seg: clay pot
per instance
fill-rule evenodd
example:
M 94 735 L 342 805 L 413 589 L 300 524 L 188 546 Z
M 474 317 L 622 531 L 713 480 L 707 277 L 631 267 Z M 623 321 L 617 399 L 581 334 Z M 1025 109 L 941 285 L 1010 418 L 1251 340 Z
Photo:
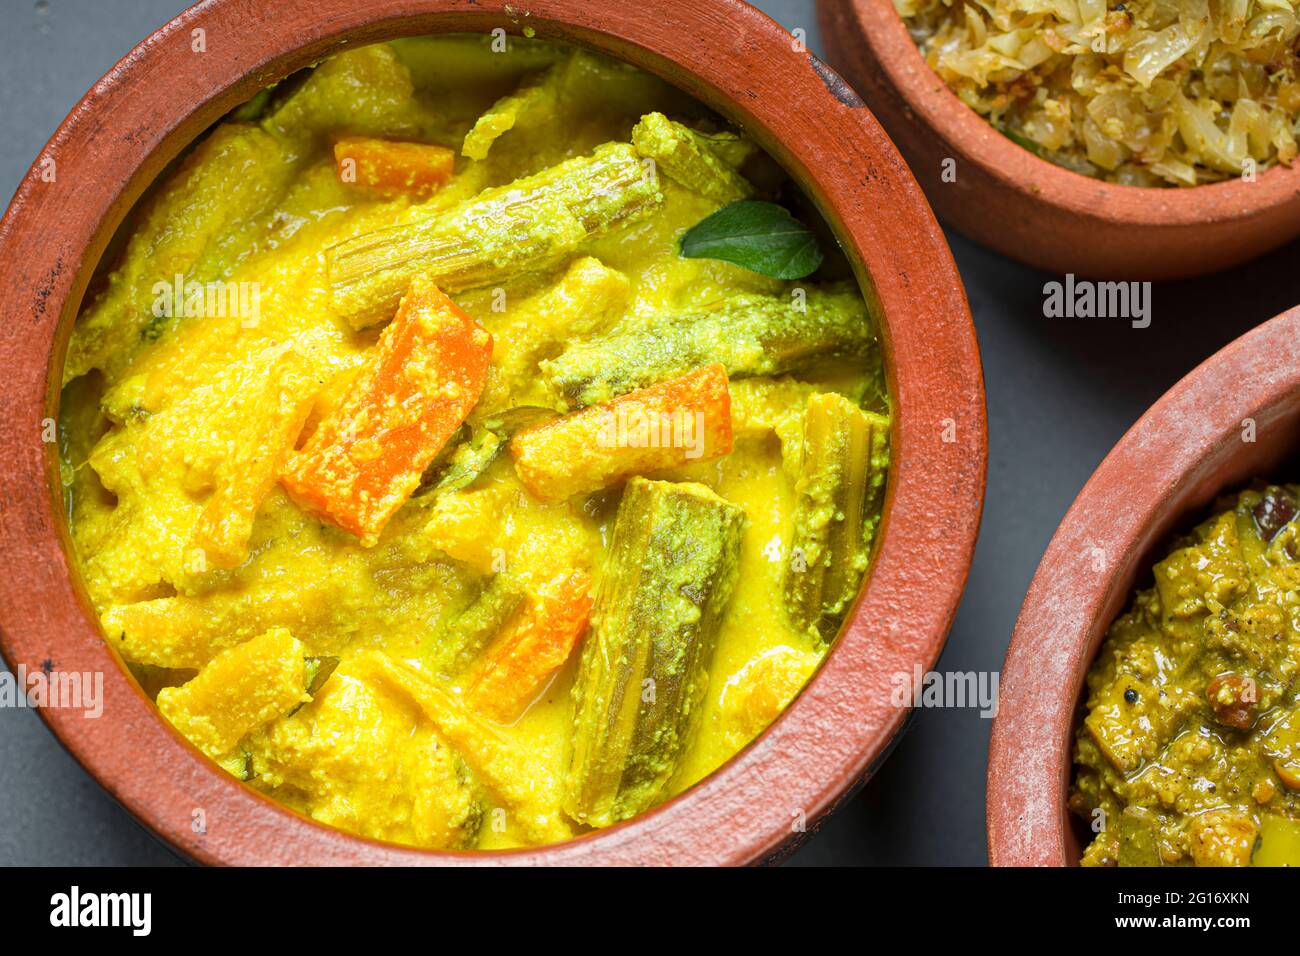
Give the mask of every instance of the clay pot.
M 354 864 L 451 862 L 713 864 L 749 863 L 777 855 L 876 767 L 907 714 L 889 702 L 890 675 L 933 665 L 943 644 L 970 567 L 982 502 L 987 446 L 981 370 L 969 310 L 949 249 L 914 180 L 871 115 L 837 78 L 767 16 L 736 0 L 673 0 L 637 5 L 614 0 L 532 0 L 523 15 L 501 0 L 281 0 L 272 7 L 248 0 L 210 0 L 166 24 L 122 60 L 69 115 L 22 183 L 0 227 L 0 309 L 7 318 L 0 330 L 0 452 L 6 464 L 0 519 L 0 644 L 11 666 L 104 672 L 106 709 L 99 721 L 54 708 L 41 714 L 65 746 L 137 818 L 185 854 L 202 862 L 244 864 Z M 169 160 L 220 116 L 268 83 L 342 48 L 402 35 L 497 29 L 587 45 L 661 75 L 742 125 L 804 184 L 855 261 L 868 297 L 881 310 L 890 386 L 898 407 L 893 436 L 895 456 L 875 571 L 824 667 L 783 717 L 759 740 L 698 787 L 636 820 L 567 844 L 504 854 L 438 854 L 363 840 L 301 818 L 223 774 L 168 728 L 103 641 L 71 558 L 56 471 L 57 447 L 41 441 L 42 421 L 56 416 L 61 368 L 70 329 L 93 268 L 125 213 Z M 206 53 L 192 52 L 197 29 L 205 31 Z M 55 181 L 41 178 L 54 160 Z
M 1052 272 L 1081 274 L 1104 279 L 1168 279 L 1203 274 L 1244 262 L 1300 235 L 1300 163 L 1261 172 L 1253 183 L 1237 180 L 1189 188 L 1142 188 L 1105 183 L 1058 167 L 1015 144 L 957 98 L 925 62 L 890 0 L 818 0 L 818 16 L 829 60 L 855 86 L 901 150 L 940 217 L 962 233 L 1014 259 Z M 955 160 L 955 181 L 943 181 L 946 160 Z
M 1073 732 L 1080 714 L 1085 676 L 1111 623 L 1131 601 L 1135 587 L 1144 585 L 1169 533 L 1194 525 L 1214 498 L 1255 477 L 1267 477 L 1300 449 L 1300 311 L 1297 307 L 1232 342 L 1177 383 L 1121 438 L 1076 498 L 1038 567 L 1020 614 L 1001 676 L 999 711 L 992 730 L 988 784 L 988 839 L 993 865 L 1071 865 L 1078 861 L 1082 847 L 1066 806 L 1070 780 Z M 1277 480 L 1294 480 L 1295 475 L 1277 474 Z

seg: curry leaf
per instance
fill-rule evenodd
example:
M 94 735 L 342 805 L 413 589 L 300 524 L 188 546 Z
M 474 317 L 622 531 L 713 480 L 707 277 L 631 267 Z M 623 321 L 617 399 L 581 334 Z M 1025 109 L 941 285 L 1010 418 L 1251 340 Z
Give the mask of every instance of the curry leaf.
M 680 238 L 680 253 L 687 258 L 705 258 L 723 260 L 760 274 L 783 280 L 803 278 L 816 270 L 822 261 L 823 255 L 812 232 L 781 206 L 767 202 L 742 200 L 723 207 L 694 226 Z

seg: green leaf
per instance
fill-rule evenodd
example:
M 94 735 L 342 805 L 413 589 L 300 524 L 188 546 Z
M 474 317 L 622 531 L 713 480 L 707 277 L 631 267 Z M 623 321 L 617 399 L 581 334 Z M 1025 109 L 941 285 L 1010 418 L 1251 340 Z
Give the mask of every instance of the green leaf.
M 812 232 L 778 204 L 743 199 L 727 205 L 695 225 L 680 238 L 680 252 L 683 257 L 718 259 L 766 276 L 786 280 L 803 278 L 816 270 L 823 260 L 823 255 Z

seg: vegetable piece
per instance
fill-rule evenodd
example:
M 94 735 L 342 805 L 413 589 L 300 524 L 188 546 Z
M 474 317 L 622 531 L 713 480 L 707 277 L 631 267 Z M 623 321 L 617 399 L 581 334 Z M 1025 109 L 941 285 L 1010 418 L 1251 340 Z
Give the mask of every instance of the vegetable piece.
M 441 292 L 431 281 L 416 280 L 342 404 L 317 427 L 302 452 L 292 457 L 281 481 L 298 504 L 361 538 L 364 544 L 373 544 L 388 521 L 418 486 L 422 473 L 470 412 L 484 387 L 491 350 L 491 336 Z
M 819 392 L 818 385 L 786 377 L 777 379 L 754 378 L 731 382 L 729 386 L 732 402 L 733 431 L 737 437 L 760 438 L 773 435 L 780 441 L 783 470 L 793 483 L 797 479 L 802 460 L 802 439 L 804 412 L 808 398 Z
M 518 579 L 505 571 L 493 576 L 473 604 L 430 639 L 424 650 L 424 656 L 434 658 L 439 664 L 439 670 L 451 676 L 462 673 L 504 627 L 519 607 L 526 593 Z
M 554 409 L 538 406 L 519 405 L 485 418 L 475 427 L 464 426 L 470 436 L 458 444 L 440 465 L 436 463 L 429 471 L 435 473 L 429 490 L 436 494 L 466 489 L 488 470 L 516 432 L 524 428 L 560 416 Z
M 483 420 L 483 427 L 503 438 L 509 439 L 522 430 L 556 418 L 559 414 L 554 409 L 544 406 L 518 405 L 506 409 Z
M 521 84 L 515 92 L 500 99 L 478 119 L 463 141 L 461 153 L 465 156 L 477 160 L 486 159 L 492 146 L 498 138 L 515 127 L 524 116 L 552 117 L 559 97 L 562 78 L 569 60 L 565 58 Z
M 516 394 L 520 383 L 536 381 L 539 360 L 556 356 L 568 343 L 588 337 L 612 323 L 625 309 L 631 294 L 630 283 L 626 275 L 605 265 L 593 257 L 582 257 L 573 261 L 558 280 L 541 291 L 518 302 L 511 302 L 503 313 L 493 313 L 487 320 L 497 346 L 481 406 L 484 414 L 495 414 L 519 400 Z
M 236 748 L 224 757 L 214 758 L 216 763 L 229 774 L 242 782 L 248 782 L 256 778 L 256 774 L 252 753 L 242 748 Z
M 610 143 L 597 148 L 591 155 L 572 159 L 514 183 L 489 189 L 443 214 L 353 237 L 331 248 L 326 254 L 334 310 L 355 327 L 364 327 L 387 317 L 414 275 L 428 276 L 451 293 L 501 282 L 519 274 L 554 267 L 584 243 L 619 226 L 640 220 L 659 207 L 663 199 L 653 178 L 646 175 L 639 156 L 630 144 Z
M 354 659 L 357 671 L 368 673 L 405 693 L 416 703 L 444 740 L 458 750 L 485 786 L 506 805 L 509 820 L 516 822 L 530 843 L 555 842 L 572 837 L 572 829 L 561 814 L 559 786 L 548 766 L 533 759 L 527 750 L 515 747 L 492 725 L 481 720 L 427 673 L 407 662 L 394 660 L 376 652 Z
M 1234 674 L 1222 674 L 1210 680 L 1206 688 L 1206 699 L 1219 724 L 1241 730 L 1247 730 L 1252 727 L 1258 715 L 1259 693 L 1256 677 Z
M 615 484 L 630 476 L 724 456 L 732 449 L 730 401 L 725 370 L 715 363 L 662 383 L 632 392 L 600 406 L 593 406 L 559 419 L 526 429 L 515 436 L 510 446 L 520 480 L 533 495 L 542 501 L 557 501 Z
M 1088 700 L 1089 712 L 1083 724 L 1103 755 L 1121 773 L 1132 773 L 1146 760 L 1154 759 L 1182 725 L 1184 718 L 1204 704 L 1201 695 L 1186 688 L 1174 687 L 1163 688 L 1141 680 L 1134 675 L 1096 690 Z
M 803 687 L 821 660 L 821 654 L 782 645 L 768 649 L 751 659 L 725 682 L 719 700 L 718 714 L 728 740 L 737 749 L 743 747 L 773 722 L 785 709 Z
M 1252 510 L 1253 517 L 1259 533 L 1265 542 L 1271 542 L 1286 525 L 1295 519 L 1297 512 L 1297 503 L 1292 493 L 1285 488 L 1278 486 L 1270 486 Z
M 216 656 L 194 679 L 178 688 L 165 688 L 158 692 L 157 705 L 163 716 L 198 748 L 214 759 L 229 753 L 249 731 L 287 712 L 308 698 L 306 689 L 309 683 L 302 645 L 286 629 L 276 628 Z
M 728 297 L 710 309 L 667 317 L 645 328 L 616 333 L 571 346 L 558 357 L 540 363 L 547 384 L 559 400 L 577 407 L 607 401 L 615 396 L 713 362 L 721 362 L 730 378 L 780 374 L 801 368 L 816 359 L 832 355 L 865 356 L 876 342 L 876 331 L 863 299 L 846 284 L 820 289 L 795 290 L 789 297 L 742 294 Z
M 1292 707 L 1283 711 L 1272 723 L 1262 741 L 1263 755 L 1270 760 L 1274 771 L 1289 791 L 1300 791 L 1300 707 Z
M 306 692 L 310 695 L 315 695 L 334 672 L 340 662 L 340 658 L 333 656 L 320 656 L 305 658 L 306 672 Z
M 785 606 L 793 626 L 827 642 L 833 637 L 842 613 L 853 598 L 867 566 L 870 548 L 879 518 L 889 460 L 887 419 L 864 411 L 838 394 L 824 393 L 809 398 L 805 415 L 803 458 L 796 486 L 794 525 L 784 585 Z
M 1270 867 L 1293 867 L 1300 866 L 1300 822 L 1287 817 L 1266 814 L 1261 821 L 1258 845 L 1254 852 L 1251 862 L 1253 866 Z
M 457 446 L 450 456 L 443 471 L 431 487 L 434 493 L 459 490 L 468 487 L 488 469 L 496 459 L 507 442 L 498 434 L 484 426 L 472 431 L 471 437 Z
M 305 661 L 306 683 L 306 693 L 309 697 L 314 698 L 337 668 L 340 662 L 340 658 L 336 656 L 320 656 L 318 657 L 307 657 Z M 308 701 L 304 700 L 287 712 L 286 716 L 291 716 L 299 710 Z
M 301 158 L 327 145 L 329 136 L 343 130 L 354 135 L 381 137 L 414 137 L 426 119 L 415 96 L 409 71 L 389 45 L 380 43 L 345 51 L 324 60 L 306 76 L 304 81 L 275 105 L 260 125 L 294 154 L 295 158 Z
M 720 158 L 730 167 L 739 170 L 760 153 L 758 146 L 752 140 L 731 132 L 704 133 L 691 129 L 692 138 Z
M 240 382 L 234 398 L 244 425 L 228 445 L 227 454 L 216 470 L 217 487 L 206 503 L 194 530 L 194 543 L 214 565 L 234 569 L 247 559 L 249 540 L 258 510 L 274 486 L 287 454 L 291 451 L 311 409 L 313 393 L 309 370 L 301 356 L 289 346 L 273 361 L 260 382 Z
M 229 112 L 226 117 L 226 121 L 232 122 L 255 123 L 264 116 L 271 102 L 273 92 L 278 83 L 271 83 L 256 93 L 247 101 Z
M 763 275 L 785 280 L 799 279 L 809 275 L 821 265 L 824 257 L 811 230 L 779 205 L 753 200 L 740 200 L 723 207 L 688 230 L 680 239 L 680 252 L 683 257 L 722 260 Z
M 156 340 L 175 320 L 176 306 L 160 307 L 159 282 L 170 285 L 181 275 L 184 284 L 211 282 L 228 275 L 240 251 L 263 224 L 258 218 L 272 210 L 289 186 L 294 169 L 279 143 L 261 130 L 240 124 L 222 124 L 203 140 L 144 208 L 142 220 L 132 234 L 107 286 L 83 312 L 73 331 L 64 372 L 65 383 L 97 367 L 107 372 L 110 382 L 126 369 L 142 346 Z
M 294 805 L 318 821 L 366 837 L 427 847 L 462 849 L 474 847 L 481 829 L 484 795 L 463 759 L 418 712 L 405 691 L 373 678 L 371 671 L 350 658 L 340 666 L 339 679 L 328 682 L 319 695 L 295 715 L 272 721 L 240 743 L 252 754 L 252 772 L 267 789 L 294 793 Z
M 1159 847 L 1159 820 L 1155 813 L 1145 808 L 1137 807 L 1126 807 L 1122 814 L 1119 823 L 1119 842 L 1118 863 L 1119 867 L 1155 867 L 1163 865 Z
M 1193 859 L 1196 866 L 1249 866 L 1258 831 L 1257 826 L 1249 813 L 1243 810 L 1223 808 L 1208 811 L 1192 817 L 1188 828 Z
M 503 723 L 514 721 L 544 687 L 549 679 L 568 659 L 586 631 L 592 604 L 590 574 L 582 569 L 552 579 L 531 601 L 529 609 L 490 649 L 487 658 L 477 671 L 468 690 L 468 701 L 474 709 Z
M 634 478 L 627 486 L 615 520 L 608 561 L 600 586 L 574 689 L 574 717 L 566 755 L 565 810 L 583 824 L 604 827 L 630 817 L 662 800 L 698 721 L 721 620 L 735 584 L 740 544 L 746 522 L 744 511 L 699 484 L 678 484 Z
M 336 653 L 361 633 L 384 633 L 398 620 L 424 620 L 432 630 L 440 627 L 456 594 L 468 592 L 478 576 L 439 556 L 422 542 L 408 538 L 393 548 L 338 547 L 337 534 L 300 514 L 280 495 L 268 531 L 294 548 L 268 548 L 261 559 L 240 572 L 235 586 L 203 587 L 194 592 L 104 606 L 100 619 L 105 639 L 129 662 L 176 669 L 199 669 L 219 653 L 277 626 L 311 636 L 312 646 L 324 653 Z M 395 521 L 417 535 L 425 516 L 414 509 Z
M 336 140 L 333 151 L 336 163 L 336 174 L 341 182 L 373 190 L 384 196 L 408 195 L 418 200 L 426 199 L 449 181 L 454 173 L 455 152 L 439 145 L 350 136 Z
M 694 192 L 723 204 L 746 198 L 753 194 L 754 187 L 712 150 L 707 139 L 691 129 L 656 112 L 645 115 L 632 131 L 632 142 L 641 156 L 654 160 L 658 168 L 671 179 Z
M 525 43 L 510 43 L 508 55 L 502 55 L 499 41 L 488 32 L 401 37 L 390 40 L 388 44 L 408 68 L 417 89 L 422 95 L 445 98 L 456 91 L 501 87 L 518 81 L 521 75 L 545 69 L 563 55 L 562 51 L 541 40 Z

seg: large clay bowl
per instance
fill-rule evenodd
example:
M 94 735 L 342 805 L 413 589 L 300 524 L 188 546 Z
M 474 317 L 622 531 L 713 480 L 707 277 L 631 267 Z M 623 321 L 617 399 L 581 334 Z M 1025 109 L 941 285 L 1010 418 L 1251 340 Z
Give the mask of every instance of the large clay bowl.
M 96 778 L 141 821 L 194 860 L 237 864 L 441 862 L 731 864 L 772 858 L 872 771 L 907 715 L 889 703 L 889 675 L 934 663 L 944 642 L 972 560 L 984 489 L 986 434 L 980 364 L 968 307 L 949 250 L 919 188 L 875 121 L 839 80 L 770 19 L 736 0 L 678 0 L 641 5 L 609 0 L 534 0 L 524 16 L 503 0 L 285 0 L 210 0 L 166 24 L 122 60 L 69 115 L 23 181 L 0 227 L 3 382 L 0 386 L 0 448 L 5 470 L 0 515 L 0 646 L 11 666 L 105 673 L 106 710 L 98 721 L 64 709 L 42 712 L 53 731 Z M 170 730 L 103 642 L 71 559 L 56 479 L 56 447 L 41 443 L 42 421 L 56 413 L 61 365 L 71 325 L 92 270 L 126 211 L 169 160 L 221 115 L 261 87 L 342 47 L 403 35 L 497 29 L 586 44 L 661 75 L 743 125 L 806 186 L 857 265 L 867 294 L 882 309 L 889 378 L 898 409 L 893 438 L 896 454 L 875 570 L 825 666 L 783 718 L 736 760 L 676 800 L 624 825 L 561 846 L 499 855 L 436 854 L 365 841 L 298 817 L 222 774 Z M 191 52 L 196 29 L 206 30 L 206 53 Z M 56 181 L 42 179 L 47 158 L 56 162 Z M 203 810 L 206 832 L 193 826 L 195 810 Z
M 818 0 L 818 15 L 829 60 L 855 86 L 901 150 L 940 217 L 962 233 L 1010 257 L 1045 270 L 1111 279 L 1167 279 L 1203 274 L 1244 262 L 1300 235 L 1300 163 L 1264 171 L 1252 182 L 1237 180 L 1189 188 L 1141 188 L 1101 182 L 1054 165 L 1015 144 L 957 98 L 925 62 L 890 0 Z M 945 160 L 955 160 L 955 181 L 944 181 Z
M 1001 674 L 999 711 L 992 730 L 987 803 L 990 858 L 994 865 L 1072 865 L 1082 850 L 1066 805 L 1071 774 L 1071 746 L 1087 672 L 1110 625 L 1150 575 L 1150 568 L 1166 535 L 1196 522 L 1214 497 L 1258 476 L 1294 482 L 1295 473 L 1273 471 L 1300 453 L 1300 308 L 1293 309 L 1234 341 L 1177 383 L 1131 428 L 1100 465 L 1073 504 L 1051 542 L 1027 593 Z

